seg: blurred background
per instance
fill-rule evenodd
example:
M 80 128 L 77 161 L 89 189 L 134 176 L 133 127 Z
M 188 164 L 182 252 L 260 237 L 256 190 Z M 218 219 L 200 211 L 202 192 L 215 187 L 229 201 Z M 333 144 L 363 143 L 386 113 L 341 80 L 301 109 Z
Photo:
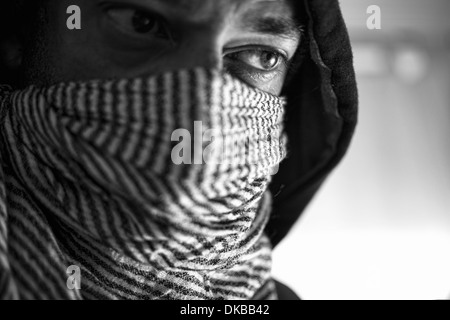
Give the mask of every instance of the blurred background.
M 328 180 L 290 234 L 274 252 L 274 276 L 289 285 L 304 299 L 450 299 L 450 0 L 340 0 L 353 44 L 360 97 L 360 118 L 356 136 L 346 158 Z M 369 30 L 365 24 L 369 16 L 366 11 L 371 4 L 381 7 L 381 30 Z

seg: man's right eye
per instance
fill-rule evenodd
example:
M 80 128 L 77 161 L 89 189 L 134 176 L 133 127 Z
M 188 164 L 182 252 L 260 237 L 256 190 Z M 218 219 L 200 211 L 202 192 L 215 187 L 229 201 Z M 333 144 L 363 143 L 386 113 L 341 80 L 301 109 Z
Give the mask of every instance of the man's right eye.
M 170 39 L 170 36 L 166 28 L 162 19 L 153 14 L 140 9 L 124 7 L 110 7 L 105 10 L 107 15 L 118 28 L 125 33 L 135 37 L 154 37 L 166 39 Z

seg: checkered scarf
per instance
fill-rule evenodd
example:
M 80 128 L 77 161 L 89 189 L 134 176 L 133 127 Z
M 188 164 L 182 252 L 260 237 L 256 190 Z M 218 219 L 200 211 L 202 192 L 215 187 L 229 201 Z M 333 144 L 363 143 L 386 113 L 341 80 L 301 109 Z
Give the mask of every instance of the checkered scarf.
M 273 170 L 285 156 L 285 143 L 282 132 L 283 100 L 264 92 L 254 89 L 231 77 L 216 71 L 197 69 L 143 78 L 58 84 L 48 88 L 29 87 L 18 92 L 4 86 L 0 90 L 0 297 L 16 299 L 268 299 L 276 297 L 271 276 L 271 244 L 263 232 L 270 214 L 271 196 L 267 189 Z M 69 270 L 79 270 L 79 278 L 72 278 Z

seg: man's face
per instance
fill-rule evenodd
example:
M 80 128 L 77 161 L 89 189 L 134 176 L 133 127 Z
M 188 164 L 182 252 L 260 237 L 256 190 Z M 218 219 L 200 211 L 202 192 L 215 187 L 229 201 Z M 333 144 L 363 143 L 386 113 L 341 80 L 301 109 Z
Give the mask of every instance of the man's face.
M 114 0 L 110 1 L 96 0 L 59 0 L 50 2 L 46 9 L 47 23 L 39 38 L 38 50 L 31 50 L 33 57 L 24 57 L 23 61 L 29 61 L 25 74 L 26 83 L 42 85 L 63 81 L 143 76 L 192 67 L 221 68 L 250 85 L 273 94 L 280 94 L 288 68 L 289 62 L 293 57 L 299 44 L 300 34 L 293 7 L 290 0 Z M 81 30 L 68 30 L 66 22 L 69 15 L 65 12 L 69 6 L 75 4 L 81 8 Z

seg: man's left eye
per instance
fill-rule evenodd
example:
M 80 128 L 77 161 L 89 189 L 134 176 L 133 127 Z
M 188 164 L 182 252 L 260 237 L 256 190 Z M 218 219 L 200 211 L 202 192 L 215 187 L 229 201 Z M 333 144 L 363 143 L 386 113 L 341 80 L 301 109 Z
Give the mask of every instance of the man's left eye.
M 286 61 L 285 57 L 280 53 L 274 51 L 266 50 L 244 50 L 228 54 L 227 57 L 232 60 L 238 61 L 246 64 L 256 69 L 263 71 L 272 71 L 276 69 L 280 66 L 280 64 Z

